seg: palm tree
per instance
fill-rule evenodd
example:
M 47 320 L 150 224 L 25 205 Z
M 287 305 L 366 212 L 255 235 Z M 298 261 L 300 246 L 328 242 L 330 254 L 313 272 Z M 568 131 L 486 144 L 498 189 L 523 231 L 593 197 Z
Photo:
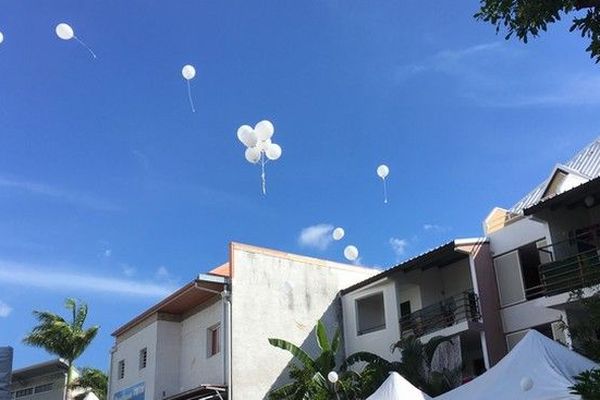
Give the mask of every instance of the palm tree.
M 68 298 L 65 302 L 65 307 L 72 312 L 72 319 L 69 323 L 59 315 L 46 311 L 34 311 L 33 314 L 39 322 L 23 340 L 24 343 L 33 346 L 42 348 L 49 352 L 65 360 L 68 366 L 66 387 L 65 394 L 65 400 L 68 400 L 69 389 L 71 385 L 72 370 L 74 361 L 81 355 L 95 337 L 99 329 L 99 326 L 93 326 L 87 329 L 83 328 L 88 312 L 88 306 L 84 303 L 78 302 L 74 299 Z
M 101 400 L 106 400 L 107 396 L 108 376 L 101 370 L 93 368 L 83 368 L 79 377 L 74 380 L 70 387 L 72 389 L 81 389 L 87 392 L 92 392 Z
M 321 400 L 335 399 L 338 394 L 348 398 L 347 390 L 354 378 L 352 373 L 341 374 L 339 381 L 333 385 L 328 382 L 327 377 L 330 372 L 336 370 L 336 355 L 340 347 L 341 339 L 339 328 L 335 332 L 330 342 L 324 325 L 319 319 L 315 329 L 315 334 L 320 353 L 315 359 L 299 347 L 285 340 L 272 338 L 268 339 L 271 345 L 290 352 L 297 362 L 290 366 L 289 375 L 292 382 L 273 390 L 269 394 L 269 399 L 275 400 L 279 399 L 300 400 L 304 399 Z M 336 394 L 336 384 L 342 392 Z

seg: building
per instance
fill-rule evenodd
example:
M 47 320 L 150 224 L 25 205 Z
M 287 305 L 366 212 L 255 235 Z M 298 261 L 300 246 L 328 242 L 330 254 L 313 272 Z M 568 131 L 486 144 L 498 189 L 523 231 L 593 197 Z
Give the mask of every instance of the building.
M 600 275 L 595 267 L 600 264 L 598 260 L 600 212 L 600 145 L 600 137 L 587 146 L 566 163 L 556 165 L 550 172 L 549 176 L 510 209 L 495 208 L 484 222 L 484 229 L 489 239 L 499 291 L 500 308 L 507 345 L 510 350 L 530 329 L 535 329 L 550 337 L 568 344 L 570 340 L 562 325 L 579 317 L 578 305 L 571 295 L 572 290 L 589 288 L 600 283 Z
M 391 345 L 406 336 L 415 335 L 424 343 L 435 336 L 454 337 L 465 378 L 480 374 L 501 359 L 505 353 L 504 339 L 501 333 L 501 325 L 494 274 L 489 253 L 489 242 L 484 238 L 456 239 L 398 265 L 340 292 L 344 318 L 344 341 L 347 354 L 368 350 L 386 359 L 399 359 L 400 355 L 391 351 Z
M 68 368 L 68 364 L 62 359 L 56 359 L 12 371 L 11 390 L 12 398 L 16 400 L 65 400 L 65 395 Z M 69 391 L 69 399 L 74 400 L 98 400 L 98 398 L 94 393 L 79 389 Z M 77 378 L 79 374 L 77 370 L 73 370 L 71 374 L 73 379 Z
M 202 274 L 170 296 L 131 320 L 114 332 L 115 344 L 111 352 L 109 397 L 113 400 L 162 400 L 225 399 L 246 400 L 263 399 L 272 388 L 280 386 L 288 380 L 286 367 L 292 359 L 288 354 L 269 345 L 268 337 L 283 338 L 297 344 L 309 352 L 317 351 L 312 332 L 317 320 L 321 319 L 330 327 L 342 325 L 338 297 L 339 291 L 376 274 L 378 270 L 348 265 L 236 243 L 231 243 L 228 262 L 206 274 Z

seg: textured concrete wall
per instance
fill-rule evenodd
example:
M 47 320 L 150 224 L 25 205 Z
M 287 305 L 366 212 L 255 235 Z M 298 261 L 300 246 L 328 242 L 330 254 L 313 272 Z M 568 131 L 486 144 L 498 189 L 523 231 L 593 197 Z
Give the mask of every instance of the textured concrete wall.
M 286 368 L 291 360 L 290 354 L 269 345 L 268 338 L 281 338 L 299 345 L 311 354 L 316 354 L 316 344 L 313 337 L 313 330 L 318 319 L 322 319 L 333 335 L 333 328 L 340 326 L 340 309 L 337 295 L 340 290 L 365 279 L 379 271 L 371 269 L 356 267 L 238 244 L 232 244 L 231 257 L 233 274 L 232 283 L 232 359 L 233 365 L 232 400 L 256 400 L 265 398 L 270 390 L 287 382 L 288 374 Z
M 52 374 L 42 375 L 29 379 L 21 381 L 17 381 L 13 380 L 11 387 L 11 392 L 15 392 L 19 390 L 25 389 L 52 383 L 52 390 L 34 394 L 24 397 L 19 398 L 19 400 L 64 400 L 64 391 L 66 379 L 66 374 L 62 373 L 54 373 Z
M 165 397 L 173 395 L 180 391 L 179 378 L 179 362 L 181 351 L 181 326 L 179 322 L 162 320 L 157 322 L 156 364 L 154 382 L 154 399 L 159 400 Z M 150 396 L 145 399 L 150 400 Z

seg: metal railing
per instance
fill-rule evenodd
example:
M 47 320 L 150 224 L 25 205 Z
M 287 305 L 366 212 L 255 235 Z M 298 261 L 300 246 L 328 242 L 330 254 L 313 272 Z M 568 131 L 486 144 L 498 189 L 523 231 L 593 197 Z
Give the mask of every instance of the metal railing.
M 480 321 L 479 301 L 476 294 L 472 291 L 466 291 L 457 295 L 446 298 L 441 301 L 404 316 L 400 318 L 400 328 L 402 337 L 413 335 L 420 336 L 448 327 L 452 326 L 464 321 Z
M 598 249 L 592 249 L 560 260 L 544 264 L 539 267 L 540 275 L 545 295 L 550 296 L 600 284 L 600 258 Z

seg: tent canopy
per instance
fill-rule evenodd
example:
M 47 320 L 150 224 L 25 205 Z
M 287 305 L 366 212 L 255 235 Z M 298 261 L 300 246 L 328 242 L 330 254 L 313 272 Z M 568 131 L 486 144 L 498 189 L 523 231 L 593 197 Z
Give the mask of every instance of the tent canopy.
M 378 389 L 378 390 L 365 400 L 430 400 L 431 398 L 414 386 L 400 375 L 393 371 L 390 375 Z
M 570 394 L 570 388 L 574 383 L 574 376 L 585 370 L 598 367 L 594 362 L 574 352 L 534 330 L 530 330 L 514 349 L 497 364 L 485 373 L 472 381 L 434 399 L 437 400 L 478 400 L 485 399 L 494 400 L 499 399 L 548 400 L 579 400 L 579 396 Z M 525 392 L 521 387 L 521 381 L 525 378 L 530 378 L 533 382 L 533 387 Z

